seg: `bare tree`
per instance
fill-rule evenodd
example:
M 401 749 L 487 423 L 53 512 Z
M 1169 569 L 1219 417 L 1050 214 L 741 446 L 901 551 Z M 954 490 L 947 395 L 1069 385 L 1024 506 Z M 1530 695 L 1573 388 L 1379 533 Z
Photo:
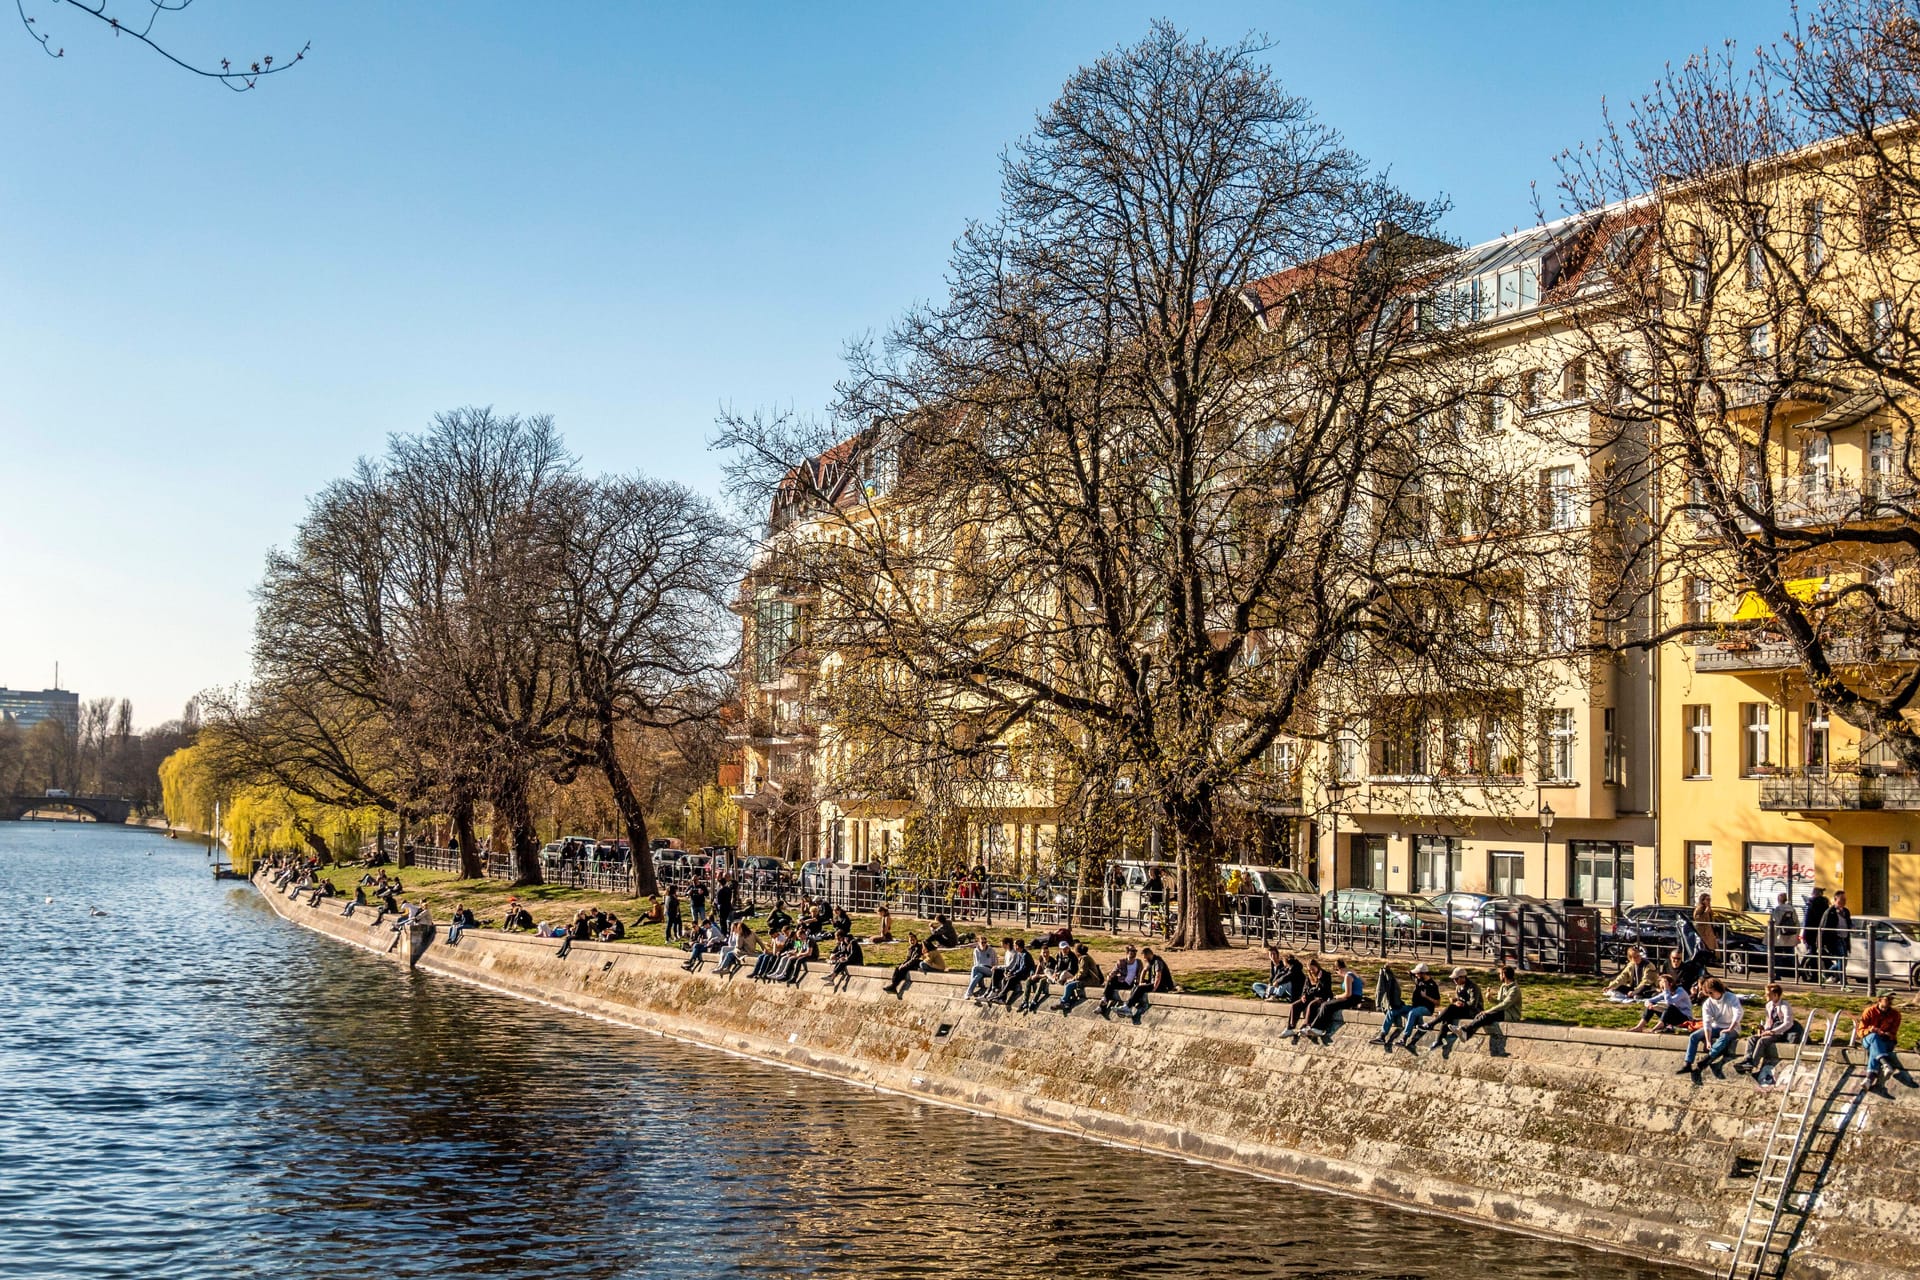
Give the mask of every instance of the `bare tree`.
M 704 499 L 679 485 L 638 476 L 576 482 L 558 496 L 550 523 L 552 591 L 548 609 L 564 658 L 564 690 L 576 705 L 569 747 L 604 775 L 628 836 L 634 893 L 656 893 L 648 839 L 647 808 L 622 757 L 621 726 L 670 730 L 711 723 L 726 694 L 733 649 L 724 642 L 727 600 L 740 575 L 742 558 L 738 532 Z
M 1920 770 L 1920 602 L 1911 569 L 1920 546 L 1911 397 L 1920 387 L 1920 261 L 1915 255 L 1920 178 L 1913 113 L 1920 107 L 1920 7 L 1904 0 L 1823 0 L 1783 43 L 1746 60 L 1731 48 L 1687 60 L 1607 127 L 1601 141 L 1563 157 L 1561 190 L 1568 208 L 1590 219 L 1588 285 L 1581 324 L 1591 363 L 1613 371 L 1613 428 L 1598 444 L 1633 441 L 1638 459 L 1607 474 L 1606 500 L 1633 514 L 1621 523 L 1610 607 L 1616 644 L 1649 647 L 1678 638 L 1779 659 L 1804 697 L 1861 730 L 1872 751 Z
M 253 90 L 264 77 L 286 71 L 303 61 L 311 47 L 310 41 L 291 57 L 278 61 L 270 54 L 237 62 L 224 57 L 215 64 L 192 59 L 177 52 L 155 32 L 165 17 L 186 10 L 195 0 L 130 0 L 139 20 L 129 22 L 110 10 L 109 0 L 42 0 L 50 3 L 54 11 L 75 13 L 106 28 L 116 38 L 125 37 L 145 47 L 184 72 L 218 82 L 237 93 Z M 64 58 L 65 46 L 57 43 L 39 18 L 27 14 L 29 0 L 16 0 L 16 9 L 28 34 L 50 58 Z
M 1378 176 L 1259 63 L 1257 43 L 1209 47 L 1159 23 L 1145 40 L 1080 70 L 1003 164 L 1003 212 L 959 240 L 945 301 L 910 314 L 880 351 L 858 350 L 838 421 L 823 429 L 780 418 L 729 417 L 721 432 L 775 513 L 768 570 L 820 595 L 811 647 L 836 663 L 824 696 L 850 717 L 833 752 L 946 760 L 976 782 L 974 804 L 1036 790 L 1100 813 L 1088 784 L 1118 790 L 1168 833 L 1179 870 L 1179 946 L 1224 946 L 1217 806 L 1288 737 L 1324 737 L 1334 716 L 1368 717 L 1383 699 L 1435 699 L 1462 688 L 1502 687 L 1520 655 L 1461 625 L 1539 554 L 1522 464 L 1480 450 L 1460 411 L 1477 385 L 1472 344 L 1422 320 L 1416 302 L 1444 271 L 1450 248 L 1434 234 L 1441 206 L 1406 195 Z

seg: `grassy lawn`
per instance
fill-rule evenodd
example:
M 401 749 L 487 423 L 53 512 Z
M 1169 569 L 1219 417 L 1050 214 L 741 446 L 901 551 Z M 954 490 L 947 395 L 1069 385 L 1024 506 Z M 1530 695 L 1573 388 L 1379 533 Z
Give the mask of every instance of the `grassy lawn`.
M 399 873 L 406 899 L 423 898 L 442 921 L 462 903 L 485 923 L 498 924 L 508 896 L 518 896 L 539 923 L 566 923 L 581 909 L 603 909 L 631 923 L 647 903 L 624 894 L 542 885 L 513 889 L 495 880 L 459 880 L 455 874 L 410 868 Z M 1630 1028 L 1639 1018 L 1638 1006 L 1612 1004 L 1601 997 L 1602 978 L 1528 973 L 1522 975 L 1525 1020 L 1547 1024 L 1620 1029 Z M 1189 994 L 1252 998 L 1252 984 L 1267 976 L 1260 951 L 1239 948 L 1195 956 L 1173 951 L 1167 955 L 1181 990 Z M 1791 990 L 1788 995 L 1799 1017 L 1810 1009 L 1860 1010 L 1866 1003 L 1865 996 Z M 1146 938 L 1082 934 L 1104 967 L 1119 957 L 1125 944 L 1142 945 Z M 663 925 L 630 925 L 625 942 L 669 946 Z M 895 964 L 904 956 L 905 942 L 865 946 L 868 964 Z M 363 869 L 334 866 L 322 874 L 350 898 Z M 1755 1008 L 1764 1001 L 1762 980 L 1757 977 L 1728 982 Z M 902 940 L 909 929 L 924 933 L 926 923 L 896 914 L 893 931 Z M 1014 922 L 999 922 L 986 931 L 992 940 L 1024 931 Z M 877 917 L 855 916 L 855 933 L 864 938 L 878 930 Z M 1467 963 L 1490 993 L 1497 980 L 1485 963 Z M 948 969 L 965 972 L 968 962 L 965 947 L 948 953 Z M 1372 989 L 1379 962 L 1362 959 L 1355 966 Z M 1430 959 L 1443 991 L 1448 990 L 1444 962 Z M 1393 961 L 1404 987 L 1411 960 Z M 1897 999 L 1911 1007 L 1911 993 L 1899 992 Z M 963 939 L 979 927 L 959 926 Z

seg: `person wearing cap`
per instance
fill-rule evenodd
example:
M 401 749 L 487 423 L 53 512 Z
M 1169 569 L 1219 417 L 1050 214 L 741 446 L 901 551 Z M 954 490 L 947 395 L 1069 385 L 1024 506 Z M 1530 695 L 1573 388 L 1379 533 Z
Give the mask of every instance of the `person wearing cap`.
M 1455 990 L 1452 998 L 1444 1008 L 1440 1009 L 1427 1029 L 1434 1030 L 1436 1038 L 1434 1047 L 1444 1049 L 1452 1043 L 1455 1026 L 1476 1016 L 1482 1011 L 1484 1000 L 1481 989 L 1473 980 L 1469 971 L 1463 967 L 1456 967 L 1451 975 Z M 1407 1048 L 1411 1053 L 1423 1031 L 1408 1037 Z
M 1064 982 L 1074 968 L 1070 944 L 1062 940 L 1045 958 L 1045 964 L 1036 966 L 1023 985 L 1021 999 L 1015 1007 L 1017 1011 L 1030 1013 L 1036 1011 L 1050 993 L 1051 983 L 1056 979 Z
M 1474 1033 L 1486 1027 L 1511 1021 L 1516 1022 L 1522 1018 L 1522 994 L 1516 967 L 1510 964 L 1502 964 L 1498 971 L 1501 982 L 1494 999 L 1481 1013 L 1465 1023 L 1460 1032 L 1462 1039 L 1471 1039 Z
M 1412 983 L 1410 996 L 1399 1010 L 1388 1012 L 1377 1040 L 1389 1054 L 1398 1038 L 1404 1036 L 1410 1050 L 1412 1042 L 1421 1032 L 1426 1021 L 1441 1003 L 1440 992 L 1427 963 L 1421 961 L 1411 968 Z

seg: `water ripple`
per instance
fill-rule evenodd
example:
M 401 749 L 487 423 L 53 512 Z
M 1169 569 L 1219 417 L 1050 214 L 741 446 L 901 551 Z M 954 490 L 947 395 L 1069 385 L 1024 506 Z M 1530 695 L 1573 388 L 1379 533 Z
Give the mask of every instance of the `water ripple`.
M 1333 1280 L 1471 1276 L 1492 1261 L 1515 1280 L 1650 1280 L 1679 1273 L 1076 1142 L 628 1033 L 395 967 L 280 922 L 248 890 L 211 881 L 200 849 L 129 830 L 0 823 L 0 911 L 17 927 L 0 934 L 0 1152 L 1 1278 L 313 1277 L 326 1280 L 463 1275 L 569 1278 L 741 1277 L 1263 1277 Z

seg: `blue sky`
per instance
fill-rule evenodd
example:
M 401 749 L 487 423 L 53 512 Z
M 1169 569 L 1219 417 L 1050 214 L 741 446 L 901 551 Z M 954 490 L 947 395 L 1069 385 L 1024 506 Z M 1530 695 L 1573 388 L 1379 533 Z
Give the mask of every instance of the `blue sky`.
M 0 685 L 41 688 L 60 660 L 63 687 L 133 697 L 141 724 L 168 718 L 195 690 L 245 677 L 254 584 L 267 546 L 286 541 L 311 493 L 386 438 L 462 403 L 552 413 L 592 470 L 642 469 L 716 491 L 720 464 L 705 446 L 720 405 L 820 407 L 830 395 L 844 346 L 938 289 L 949 244 L 967 219 L 993 211 L 997 158 L 1078 64 L 1141 35 L 1157 14 L 1217 40 L 1265 31 L 1279 78 L 1410 190 L 1452 197 L 1451 232 L 1475 241 L 1532 221 L 1529 183 L 1551 184 L 1553 154 L 1597 131 L 1600 101 L 1641 93 L 1668 61 L 1730 36 L 1749 46 L 1786 25 L 1785 3 L 1159 5 L 1116 3 L 776 6 L 508 3 L 480 0 L 428 7 L 356 0 L 202 0 L 170 25 L 176 47 L 214 59 L 314 48 L 305 65 L 241 96 L 184 75 L 43 0 L 27 0 L 67 57 L 50 61 L 6 18 L 0 25 L 0 119 L 8 120 L 0 197 Z

